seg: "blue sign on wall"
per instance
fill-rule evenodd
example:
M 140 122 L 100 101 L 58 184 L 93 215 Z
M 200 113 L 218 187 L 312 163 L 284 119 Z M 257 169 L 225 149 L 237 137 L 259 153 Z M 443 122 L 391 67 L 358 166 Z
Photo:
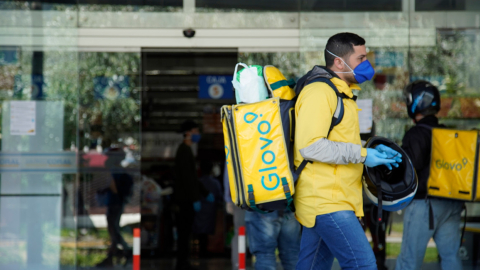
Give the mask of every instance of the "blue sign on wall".
M 98 77 L 94 78 L 94 89 L 95 99 L 107 99 L 114 100 L 120 98 L 127 98 L 130 96 L 129 89 L 129 76 L 113 76 L 111 77 Z
M 42 99 L 45 97 L 45 93 L 43 92 L 45 84 L 43 75 L 31 75 L 31 84 L 30 86 L 23 80 L 27 77 L 20 75 L 15 75 L 14 78 L 14 96 L 19 97 L 23 96 L 23 91 L 29 88 L 31 89 L 31 95 L 32 99 Z
M 233 88 L 231 81 L 233 80 L 233 76 L 217 75 L 199 75 L 199 99 L 234 99 Z
M 18 63 L 18 54 L 17 50 L 13 50 L 0 50 L 0 66 L 16 64 Z

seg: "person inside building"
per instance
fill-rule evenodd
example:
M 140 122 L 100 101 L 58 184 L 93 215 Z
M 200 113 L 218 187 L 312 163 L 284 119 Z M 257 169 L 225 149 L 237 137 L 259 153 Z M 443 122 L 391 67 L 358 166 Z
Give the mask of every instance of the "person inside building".
M 193 269 L 189 262 L 190 250 L 190 242 L 195 215 L 195 213 L 200 211 L 202 206 L 201 199 L 208 196 L 208 192 L 203 186 L 198 179 L 196 161 L 192 149 L 192 145 L 199 142 L 201 137 L 199 131 L 198 124 L 191 120 L 186 120 L 181 125 L 180 132 L 184 135 L 184 140 L 179 146 L 176 152 L 174 170 L 175 175 L 174 190 L 174 199 L 176 206 L 176 224 L 178 236 L 177 245 L 176 270 Z
M 239 230 L 240 227 L 245 226 L 245 213 L 246 211 L 234 205 L 231 195 L 230 189 L 230 185 L 227 166 L 227 162 L 225 162 L 224 171 L 223 181 L 224 185 L 224 196 L 226 212 L 233 216 L 233 230 L 234 228 L 233 236 L 231 242 L 231 264 L 232 270 L 238 270 L 239 268 L 238 242 Z
M 297 94 L 299 87 L 303 87 L 298 97 L 295 107 L 296 126 L 295 133 L 295 166 L 299 167 L 304 160 L 309 161 L 298 178 L 294 200 L 296 209 L 295 216 L 303 226 L 299 258 L 297 266 L 297 270 L 312 269 L 330 269 L 336 257 L 342 269 L 377 269 L 375 258 L 358 218 L 363 216 L 362 189 L 361 179 L 364 165 L 371 167 L 386 165 L 390 169 L 401 161 L 401 154 L 384 145 L 379 145 L 375 148 L 362 149 L 358 117 L 358 108 L 352 90 L 360 90 L 358 84 L 373 78 L 374 70 L 368 61 L 364 38 L 352 33 L 339 33 L 329 38 L 325 50 L 326 67 L 316 66 L 297 82 Z M 339 100 L 343 102 L 344 111 L 342 121 L 330 129 Z M 324 82 L 307 83 L 316 78 L 327 78 L 339 92 L 338 98 L 332 86 Z
M 416 125 L 406 132 L 402 142 L 402 147 L 411 159 L 418 176 L 418 190 L 412 202 L 405 210 L 402 243 L 401 251 L 396 264 L 396 270 L 412 270 L 421 268 L 429 240 L 433 237 L 436 244 L 441 261 L 441 269 L 462 269 L 462 264 L 459 255 L 461 237 L 460 226 L 463 203 L 459 201 L 429 197 L 427 195 L 427 183 L 430 172 L 430 165 L 432 138 L 431 128 L 444 126 L 440 124 L 436 115 L 440 108 L 440 93 L 434 85 L 426 81 L 414 81 L 405 88 L 406 101 L 408 113 Z
M 132 250 L 126 242 L 121 233 L 120 223 L 120 219 L 124 211 L 125 207 L 133 193 L 133 186 L 134 184 L 132 176 L 123 170 L 129 166 L 130 162 L 126 162 L 124 149 L 114 146 L 106 149 L 105 152 L 108 158 L 105 162 L 105 167 L 111 170 L 112 179 L 109 186 L 106 191 L 108 195 L 107 204 L 107 211 L 106 215 L 108 232 L 110 239 L 110 244 L 106 258 L 96 266 L 108 267 L 114 265 L 114 257 L 118 258 L 118 262 L 125 264 L 132 259 Z M 118 248 L 119 244 L 123 249 Z
M 223 201 L 222 195 L 223 196 L 220 182 L 213 175 L 214 164 L 210 160 L 206 159 L 200 162 L 200 169 L 202 175 L 199 180 L 203 186 L 210 194 L 206 197 L 201 199 L 201 207 L 200 211 L 196 213 L 194 222 L 193 231 L 199 243 L 199 257 L 203 258 L 207 258 L 210 256 L 208 250 L 208 236 L 215 233 L 217 217 L 217 204 Z

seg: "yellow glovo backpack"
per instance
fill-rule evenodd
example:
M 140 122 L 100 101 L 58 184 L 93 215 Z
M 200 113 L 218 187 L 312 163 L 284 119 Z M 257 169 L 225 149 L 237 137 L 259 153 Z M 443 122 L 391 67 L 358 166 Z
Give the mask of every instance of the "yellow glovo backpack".
M 227 168 L 232 199 L 235 204 L 243 209 L 252 210 L 262 213 L 277 210 L 288 209 L 295 212 L 292 196 L 295 192 L 295 182 L 308 161 L 304 160 L 298 168 L 294 168 L 293 157 L 294 123 L 295 119 L 294 110 L 297 97 L 305 85 L 315 82 L 323 82 L 329 84 L 338 96 L 337 108 L 332 119 L 332 128 L 342 120 L 343 114 L 343 96 L 338 91 L 330 80 L 326 78 L 319 78 L 317 66 L 299 80 L 295 92 L 293 88 L 296 82 L 287 79 L 275 66 L 266 66 L 262 68 L 258 66 L 246 66 L 250 69 L 257 67 L 259 75 L 263 76 L 269 95 L 267 99 L 252 103 L 222 106 L 221 111 L 221 119 L 223 127 Z
M 427 184 L 428 195 L 432 196 L 465 201 L 480 201 L 480 188 L 478 182 L 478 175 L 480 168 L 479 160 L 480 144 L 480 139 L 479 132 L 474 130 L 470 131 L 453 130 L 423 126 L 432 130 L 432 149 L 431 156 L 430 175 Z

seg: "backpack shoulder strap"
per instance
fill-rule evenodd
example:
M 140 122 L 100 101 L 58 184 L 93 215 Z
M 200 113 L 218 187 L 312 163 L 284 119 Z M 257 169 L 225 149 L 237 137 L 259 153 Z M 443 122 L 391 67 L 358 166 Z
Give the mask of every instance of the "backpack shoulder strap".
M 337 97 L 337 104 L 336 109 L 332 118 L 331 124 L 328 132 L 327 139 L 332 129 L 342 121 L 344 114 L 344 107 L 343 98 L 356 100 L 356 97 L 352 98 L 349 97 L 344 94 L 339 92 L 335 85 L 332 83 L 330 79 L 323 77 L 318 77 L 307 81 L 303 87 L 312 83 L 317 82 L 323 82 L 330 86 L 335 93 Z M 299 166 L 293 173 L 295 183 L 300 175 L 300 174 L 307 164 L 313 162 L 304 159 Z M 302 89 L 297 93 L 299 94 Z
M 337 88 L 330 79 L 323 77 L 319 77 L 311 80 L 306 83 L 305 86 L 315 82 L 321 82 L 325 83 L 330 86 L 335 93 L 337 97 L 337 104 L 336 109 L 332 117 L 332 119 L 328 134 L 329 135 L 332 129 L 342 121 L 344 114 L 344 108 L 343 99 L 352 99 L 356 100 L 356 98 L 351 98 L 344 94 L 339 92 Z
M 433 127 L 425 124 L 418 124 L 415 126 L 420 127 L 421 127 L 431 130 L 433 129 Z

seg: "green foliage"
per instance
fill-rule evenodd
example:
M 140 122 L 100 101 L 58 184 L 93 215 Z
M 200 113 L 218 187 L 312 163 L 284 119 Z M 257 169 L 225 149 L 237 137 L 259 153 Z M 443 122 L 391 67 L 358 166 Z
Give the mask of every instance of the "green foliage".
M 95 250 L 83 249 L 65 248 L 61 248 L 60 264 L 65 266 L 69 265 L 73 266 L 74 265 L 82 267 L 94 266 L 100 262 L 107 257 L 107 250 Z
M 64 108 L 64 148 L 69 148 L 72 143 L 78 145 L 77 140 L 86 137 L 86 139 L 80 141 L 80 147 L 89 143 L 92 124 L 101 126 L 100 135 L 103 140 L 114 142 L 118 140 L 122 133 L 138 133 L 140 128 L 140 79 L 139 75 L 140 65 L 140 53 L 118 53 L 80 52 L 64 50 L 50 50 L 44 52 L 43 57 L 44 95 L 43 100 L 50 101 L 62 101 Z M 114 77 L 129 76 L 128 97 L 119 97 L 115 99 L 96 99 L 94 93 L 94 78 L 99 77 Z M 23 88 L 16 97 L 2 97 L 3 100 L 15 99 L 26 100 L 31 100 L 31 79 L 33 52 L 25 50 L 20 54 L 18 67 L 15 67 L 15 71 Z M 13 83 L 9 82 L 8 86 L 13 88 Z M 77 138 L 77 132 L 80 132 L 80 138 Z
M 474 32 L 459 30 L 451 30 L 447 31 L 437 31 L 437 45 L 432 47 L 427 47 L 411 48 L 410 61 L 411 74 L 415 76 L 443 76 L 445 79 L 445 85 L 440 86 L 440 90 L 445 94 L 451 96 L 460 95 L 464 96 L 473 95 L 478 96 L 480 93 L 480 80 L 478 76 L 480 69 L 480 52 L 479 39 L 475 37 Z
M 392 258 L 397 258 L 400 253 L 401 249 L 401 243 L 387 243 L 386 254 L 387 252 L 387 257 Z M 438 253 L 437 248 L 433 247 L 427 247 L 424 259 L 424 262 L 437 262 L 438 260 Z
M 296 52 L 281 52 L 277 53 L 239 53 L 238 61 L 250 65 L 273 65 L 280 69 L 287 79 L 294 78 L 298 78 L 304 75 L 308 70 L 303 69 L 304 65 L 302 59 L 301 54 Z
M 117 141 L 121 133 L 139 133 L 140 109 L 139 73 L 140 65 L 140 53 L 108 53 L 84 52 L 79 54 L 79 101 L 81 117 L 79 123 L 80 129 L 87 134 L 91 132 L 91 125 L 101 125 L 102 139 L 113 142 Z M 130 97 L 120 97 L 113 100 L 107 99 L 96 99 L 94 93 L 94 79 L 97 77 L 115 77 L 118 76 L 128 76 L 130 84 L 129 89 Z
M 5 240 L 4 242 L 0 248 L 0 265 L 5 265 L 10 264 L 21 263 L 25 262 L 26 256 L 26 245 L 25 243 L 21 243 L 15 242 L 9 243 Z

